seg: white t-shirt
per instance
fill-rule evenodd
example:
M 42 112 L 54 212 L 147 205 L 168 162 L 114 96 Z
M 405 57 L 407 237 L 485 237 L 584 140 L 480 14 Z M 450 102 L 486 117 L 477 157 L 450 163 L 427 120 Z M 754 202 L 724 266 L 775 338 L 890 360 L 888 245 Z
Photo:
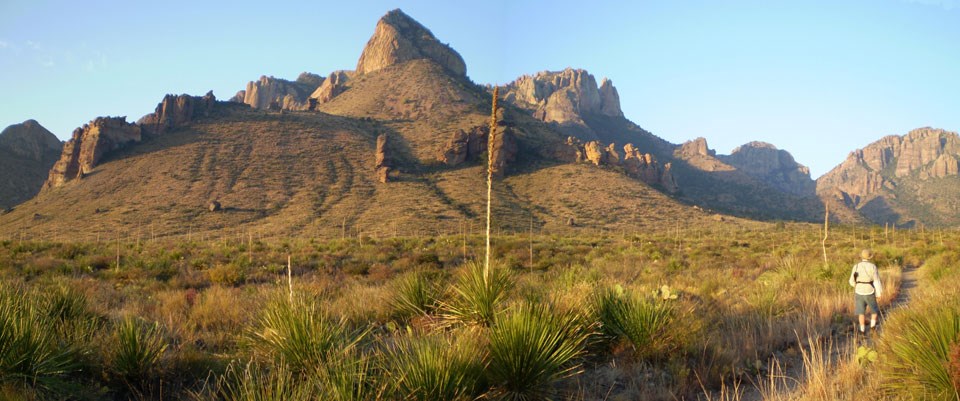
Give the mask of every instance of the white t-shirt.
M 868 295 L 876 293 L 877 297 L 880 297 L 882 293 L 882 282 L 879 276 L 876 265 L 864 259 L 853 267 L 849 280 L 849 284 L 854 287 L 857 294 L 864 295 Z M 854 273 L 859 273 L 855 281 L 854 277 Z

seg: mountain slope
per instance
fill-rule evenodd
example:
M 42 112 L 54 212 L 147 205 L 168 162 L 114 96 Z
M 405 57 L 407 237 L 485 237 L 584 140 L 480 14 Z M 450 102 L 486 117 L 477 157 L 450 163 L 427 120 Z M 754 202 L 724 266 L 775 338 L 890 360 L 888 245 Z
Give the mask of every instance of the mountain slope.
M 911 226 L 921 223 L 931 225 L 960 225 L 960 145 L 960 137 L 954 132 L 926 127 L 913 130 L 902 136 L 887 136 L 851 153 L 845 161 L 817 180 L 817 194 L 827 201 L 861 215 L 868 220 L 877 224 L 888 223 Z
M 489 121 L 490 93 L 450 67 L 438 63 L 428 56 L 404 60 L 351 76 L 334 95 L 313 110 L 262 110 L 233 102 L 216 102 L 213 96 L 167 96 L 155 112 L 132 124 L 114 119 L 98 119 L 76 132 L 72 150 L 62 154 L 63 168 L 51 172 L 51 185 L 28 205 L 0 218 L 0 230 L 42 236 L 56 235 L 88 240 L 115 235 L 172 235 L 231 236 L 243 231 L 264 236 L 410 235 L 420 233 L 456 233 L 466 226 L 477 232 L 484 218 L 485 186 L 484 152 L 467 152 L 465 157 L 444 161 L 439 155 L 456 153 L 456 138 L 472 138 L 485 141 L 485 128 Z M 678 216 L 694 223 L 714 217 L 678 202 L 618 169 L 571 162 L 563 133 L 507 103 L 501 111 L 498 141 L 508 173 L 494 184 L 494 223 L 496 230 L 525 232 L 531 228 L 553 232 L 588 229 L 625 231 L 673 225 Z M 393 172 L 386 183 L 378 182 L 377 167 L 388 163 Z M 383 154 L 377 154 L 378 138 L 384 138 Z M 214 200 L 223 207 L 218 212 L 208 210 Z M 401 17 L 393 12 L 387 22 Z
M 47 172 L 52 167 L 60 153 L 63 145 L 55 136 L 34 120 L 28 120 L 20 124 L 11 125 L 0 132 L 0 210 L 12 207 L 33 197 L 40 189 L 47 176 Z

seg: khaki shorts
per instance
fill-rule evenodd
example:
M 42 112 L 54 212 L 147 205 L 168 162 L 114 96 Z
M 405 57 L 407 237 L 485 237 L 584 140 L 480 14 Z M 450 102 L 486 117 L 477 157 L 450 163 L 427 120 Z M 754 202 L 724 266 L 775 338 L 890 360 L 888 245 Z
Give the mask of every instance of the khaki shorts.
M 866 311 L 866 307 L 869 305 L 873 314 L 879 313 L 879 306 L 878 306 L 875 293 L 867 295 L 855 294 L 855 314 L 860 315 L 864 315 Z

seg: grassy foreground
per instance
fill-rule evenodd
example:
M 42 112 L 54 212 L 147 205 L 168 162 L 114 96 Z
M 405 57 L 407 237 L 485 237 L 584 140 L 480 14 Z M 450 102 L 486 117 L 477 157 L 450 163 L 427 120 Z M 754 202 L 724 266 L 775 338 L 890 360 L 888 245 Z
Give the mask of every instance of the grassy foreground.
M 366 238 L 325 241 L 306 239 L 266 242 L 236 237 L 201 242 L 182 239 L 112 243 L 69 243 L 0 241 L 0 399 L 372 400 L 567 399 L 606 400 L 738 399 L 742 393 L 729 390 L 734 383 L 758 387 L 767 399 L 853 399 L 853 394 L 882 399 L 956 399 L 960 375 L 958 233 L 943 231 L 885 231 L 881 228 L 841 227 L 831 231 L 825 265 L 816 225 L 772 224 L 760 229 L 720 223 L 713 227 L 654 233 L 626 233 L 589 237 L 507 236 L 493 238 L 496 267 L 487 281 L 474 261 L 482 252 L 481 237 Z M 852 294 L 846 280 L 860 248 L 872 247 L 888 290 L 881 305 L 897 297 L 902 266 L 924 266 L 910 305 L 887 315 L 884 333 L 858 358 L 859 343 L 835 352 L 823 352 L 824 343 L 851 328 Z M 802 373 L 785 382 L 794 359 Z

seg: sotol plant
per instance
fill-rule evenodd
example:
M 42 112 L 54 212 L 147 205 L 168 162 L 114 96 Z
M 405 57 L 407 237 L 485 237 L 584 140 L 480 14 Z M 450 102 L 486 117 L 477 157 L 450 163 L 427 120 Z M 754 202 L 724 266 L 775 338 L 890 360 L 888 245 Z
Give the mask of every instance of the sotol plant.
M 512 286 L 512 278 L 506 268 L 496 266 L 490 271 L 488 276 L 483 264 L 471 261 L 461 273 L 452 289 L 451 300 L 442 304 L 443 316 L 448 322 L 456 324 L 474 324 L 484 326 L 491 326 L 495 321 Z
M 618 286 L 614 288 L 598 290 L 594 297 L 593 308 L 596 320 L 600 322 L 600 329 L 608 338 L 626 341 L 634 350 L 639 358 L 649 358 L 656 357 L 660 351 L 664 351 L 670 346 L 672 337 L 668 329 L 674 318 L 673 307 L 668 298 L 659 300 L 643 298 L 629 291 L 625 291 L 622 287 Z
M 578 360 L 583 354 L 587 342 L 592 333 L 591 326 L 585 324 L 584 317 L 572 311 L 560 311 L 543 304 L 525 304 L 502 317 L 490 330 L 489 338 L 490 363 L 486 371 L 493 387 L 492 396 L 508 400 L 534 400 L 550 398 L 553 391 L 552 384 L 561 379 L 577 374 L 581 371 Z
M 461 336 L 459 340 L 445 333 L 423 337 L 408 336 L 401 338 L 388 348 L 385 356 L 387 377 L 387 381 L 392 383 L 391 390 L 397 399 L 426 401 L 439 400 L 471 400 L 479 396 L 484 387 L 483 382 L 485 363 L 485 354 L 476 336 L 468 334 Z

